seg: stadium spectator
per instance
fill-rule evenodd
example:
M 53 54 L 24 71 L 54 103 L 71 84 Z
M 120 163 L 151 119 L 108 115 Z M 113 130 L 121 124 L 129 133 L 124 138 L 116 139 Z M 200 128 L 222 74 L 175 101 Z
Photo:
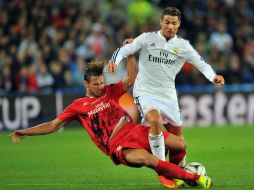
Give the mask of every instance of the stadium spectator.
M 228 71 L 227 73 L 228 69 L 227 71 L 228 67 L 229 57 L 228 58 L 227 53 L 223 52 L 218 52 L 218 56 L 217 60 L 218 60 L 214 67 L 219 74 L 224 76 L 226 81 L 228 80 Z
M 102 57 L 106 54 L 106 50 L 107 44 L 106 37 L 104 35 L 103 28 L 102 24 L 98 23 L 94 23 L 92 26 L 92 33 L 87 37 L 86 42 L 87 46 L 90 47 L 90 48 L 96 56 L 97 57 Z
M 38 92 L 39 89 L 38 86 L 36 72 L 36 66 L 34 64 L 30 64 L 29 66 L 28 64 L 27 73 L 27 92 L 30 93 L 34 93 Z
M 58 89 L 58 90 L 64 87 L 65 82 L 63 74 L 63 71 L 64 73 L 62 65 L 58 62 L 55 61 L 54 63 L 53 60 L 50 64 L 50 70 L 54 79 L 54 89 Z
M 210 41 L 211 45 L 217 49 L 218 49 L 219 52 L 223 52 L 227 53 L 228 52 L 230 53 L 233 46 L 233 40 L 230 34 L 226 32 L 226 27 L 224 22 L 222 21 L 221 20 L 217 26 L 217 31 L 213 32 L 210 37 Z
M 84 59 L 82 57 L 78 57 L 76 62 L 74 63 L 76 64 L 71 65 L 71 72 L 73 77 L 73 81 L 75 86 L 83 86 L 84 81 L 83 80 L 83 71 L 85 63 Z
M 181 69 L 184 63 L 188 62 L 192 64 L 211 82 L 219 86 L 224 86 L 224 78 L 221 76 L 216 74 L 210 65 L 207 64 L 204 60 L 189 43 L 190 42 L 176 35 L 180 26 L 181 20 L 181 14 L 180 10 L 174 7 L 167 7 L 162 13 L 160 22 L 161 30 L 154 32 L 143 33 L 134 39 L 133 43 L 128 44 L 115 51 L 108 67 L 110 71 L 115 71 L 119 63 L 126 57 L 135 53 L 140 52 L 139 59 L 139 71 L 134 86 L 133 93 L 136 105 L 138 106 L 142 117 L 142 122 L 151 126 L 151 129 L 148 137 L 152 153 L 162 160 L 165 160 L 165 154 L 164 139 L 161 131 L 164 125 L 168 131 L 183 138 L 182 133 L 182 121 L 179 108 L 175 86 L 175 78 L 177 74 Z M 185 150 L 179 154 L 170 154 L 170 159 L 172 160 L 177 159 L 179 164 L 183 166 L 185 165 Z
M 5 65 L 2 69 L 0 80 L 1 88 L 4 92 L 6 92 L 10 91 L 13 87 L 14 83 L 13 85 L 11 75 L 11 70 L 9 66 L 10 65 Z
M 74 83 L 72 75 L 70 71 L 68 70 L 67 70 L 62 74 L 64 75 L 65 87 L 73 87 L 74 85 Z
M 153 12 L 148 8 L 147 14 L 143 14 L 147 20 L 135 27 L 131 23 L 127 7 L 134 2 L 125 0 L 109 1 L 102 0 L 86 1 L 52 1 L 34 0 L 20 1 L 12 0 L 10 1 L 2 1 L 0 5 L 0 69 L 10 61 L 11 75 L 13 86 L 8 92 L 18 90 L 15 80 L 23 64 L 28 65 L 33 62 L 38 51 L 42 53 L 44 63 L 48 66 L 52 62 L 60 62 L 58 54 L 67 42 L 71 42 L 74 46 L 75 56 L 82 56 L 87 61 L 94 59 L 93 50 L 85 44 L 84 49 L 82 46 L 86 41 L 88 36 L 92 34 L 92 25 L 100 22 L 103 26 L 103 35 L 106 37 L 107 47 L 102 57 L 106 59 L 110 58 L 114 49 L 119 46 L 124 39 L 131 36 L 138 36 L 140 33 L 153 30 L 159 26 L 153 21 L 159 19 L 158 13 L 162 7 L 174 5 L 178 7 L 184 12 L 182 25 L 178 34 L 184 38 L 188 38 L 198 51 L 201 55 L 205 54 L 210 58 L 213 51 L 206 48 L 202 48 L 202 44 L 208 44 L 212 34 L 217 30 L 218 21 L 223 20 L 225 30 L 233 39 L 231 54 L 227 55 L 229 59 L 234 53 L 238 54 L 243 69 L 247 77 L 243 77 L 243 82 L 253 82 L 253 72 L 249 66 L 244 54 L 249 38 L 253 39 L 254 11 L 254 5 L 253 1 L 228 1 L 224 0 L 204 1 L 185 1 L 181 0 L 175 1 L 165 1 L 165 0 L 145 2 L 154 7 Z M 180 82 L 179 85 L 207 85 L 206 80 L 195 71 L 192 73 L 188 73 L 190 77 Z M 69 65 L 78 60 L 71 57 L 70 61 L 66 62 L 67 66 L 62 65 L 63 70 L 70 69 Z M 199 36 L 200 31 L 207 35 L 204 41 L 200 41 Z M 180 72 L 177 78 L 183 78 L 186 73 Z M 80 41 L 80 36 L 82 36 L 82 44 Z M 30 37 L 31 43 L 28 43 Z M 24 57 L 18 57 L 18 51 L 19 55 Z
M 197 38 L 194 46 L 201 56 L 207 61 L 209 60 L 209 53 L 211 49 L 211 47 L 209 43 L 208 42 L 207 38 L 207 34 L 203 33 L 205 32 L 200 32 L 197 34 Z
M 95 58 L 95 53 L 87 46 L 85 42 L 85 38 L 84 34 L 80 34 L 79 38 L 78 39 L 77 47 L 75 51 L 76 56 L 78 59 L 81 58 L 87 61 L 90 61 Z
M 77 99 L 71 104 L 55 119 L 49 122 L 38 125 L 32 128 L 21 130 L 15 130 L 11 135 L 12 143 L 17 143 L 26 136 L 39 135 L 43 135 L 55 132 L 65 124 L 73 120 L 78 120 L 88 133 L 91 139 L 97 146 L 101 150 L 112 159 L 113 163 L 117 165 L 122 164 L 132 167 L 140 167 L 145 166 L 152 169 L 160 176 L 167 180 L 167 184 L 163 184 L 169 188 L 178 188 L 178 184 L 171 179 L 178 179 L 194 181 L 198 183 L 200 187 L 206 188 L 210 188 L 212 184 L 211 179 L 207 176 L 201 176 L 197 174 L 193 174 L 186 171 L 173 163 L 163 161 L 152 155 L 149 147 L 149 143 L 147 138 L 150 128 L 146 126 L 138 125 L 133 122 L 128 114 L 118 103 L 120 97 L 133 85 L 136 75 L 136 62 L 133 57 L 129 57 L 127 65 L 128 75 L 121 81 L 116 84 L 108 86 L 104 85 L 103 71 L 105 62 L 95 61 L 88 65 L 85 70 L 85 77 L 86 97 Z M 163 133 L 166 145 L 170 150 L 178 151 L 186 147 L 181 138 L 167 132 Z
M 57 7 L 53 7 L 52 11 L 51 12 L 52 15 L 51 18 L 50 22 L 52 25 L 56 30 L 60 30 L 60 29 L 64 28 L 66 21 L 65 23 L 65 19 L 61 14 L 60 9 Z
M 27 36 L 22 40 L 18 49 L 18 57 L 21 57 L 23 59 L 33 58 L 35 55 L 38 49 L 38 45 L 36 41 L 34 39 L 33 34 L 27 34 Z
M 228 83 L 235 84 L 241 84 L 243 81 L 243 73 L 242 71 L 240 62 L 239 57 L 237 54 L 232 54 L 234 55 L 231 55 L 229 62 L 228 75 L 228 79 L 226 80 L 230 82 Z
M 44 60 L 44 56 L 42 52 L 41 51 L 37 51 L 33 59 L 32 64 L 35 65 L 36 69 L 37 70 L 41 64 L 46 64 L 46 62 Z
M 51 91 L 53 87 L 55 82 L 53 77 L 51 73 L 48 70 L 47 66 L 43 64 L 42 63 L 39 67 L 37 74 L 37 80 L 39 89 L 45 92 L 49 92 Z
M 254 72 L 254 37 L 252 37 L 248 39 L 246 44 L 243 50 L 243 58 L 244 64 L 250 72 Z

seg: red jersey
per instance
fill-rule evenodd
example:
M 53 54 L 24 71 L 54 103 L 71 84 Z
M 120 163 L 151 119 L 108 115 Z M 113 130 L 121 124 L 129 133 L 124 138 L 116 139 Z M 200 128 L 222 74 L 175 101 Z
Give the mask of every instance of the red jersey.
M 67 107 L 58 117 L 61 120 L 65 122 L 69 122 L 73 120 L 78 120 L 82 125 L 88 133 L 93 142 L 106 154 L 109 155 L 109 146 L 108 148 L 109 139 L 114 129 L 119 121 L 121 117 L 126 116 L 130 117 L 128 113 L 119 105 L 119 98 L 126 92 L 124 91 L 122 81 L 118 83 L 113 85 L 105 86 L 105 93 L 100 97 L 87 97 L 81 98 L 76 100 Z

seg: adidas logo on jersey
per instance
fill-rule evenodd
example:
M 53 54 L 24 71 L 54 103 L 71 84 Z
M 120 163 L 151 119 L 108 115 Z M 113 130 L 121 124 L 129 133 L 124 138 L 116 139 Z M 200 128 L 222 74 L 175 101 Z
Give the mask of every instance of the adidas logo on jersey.
M 155 43 L 153 43 L 149 45 L 152 47 L 156 47 Z

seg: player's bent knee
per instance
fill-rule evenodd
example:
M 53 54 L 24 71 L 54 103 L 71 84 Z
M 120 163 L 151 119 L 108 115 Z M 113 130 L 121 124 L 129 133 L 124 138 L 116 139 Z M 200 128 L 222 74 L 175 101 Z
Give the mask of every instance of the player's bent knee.
M 184 141 L 182 138 L 177 138 L 177 140 L 175 141 L 177 144 L 177 149 L 180 151 L 185 151 L 187 147 L 187 143 L 186 145 L 185 139 Z
M 171 134 L 170 134 L 166 140 L 165 142 L 168 149 L 171 150 L 181 151 L 185 151 L 187 147 L 187 145 L 184 139 L 175 135 Z
M 182 141 L 179 143 L 179 148 L 181 151 L 185 151 L 187 147 L 187 145 L 185 141 L 184 140 L 180 140 Z

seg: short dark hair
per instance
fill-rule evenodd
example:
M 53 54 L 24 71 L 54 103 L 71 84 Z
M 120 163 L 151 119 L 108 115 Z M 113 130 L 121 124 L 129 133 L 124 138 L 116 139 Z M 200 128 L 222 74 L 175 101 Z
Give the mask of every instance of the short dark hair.
M 180 10 L 178 8 L 174 7 L 168 7 L 165 9 L 164 10 L 161 16 L 161 20 L 163 20 L 164 16 L 167 15 L 173 16 L 177 16 L 179 20 L 181 20 L 181 16 L 182 14 Z
M 103 75 L 103 72 L 104 66 L 106 62 L 107 61 L 101 60 L 95 60 L 85 65 L 84 70 L 84 80 L 88 82 L 89 83 L 93 75 L 94 76 L 99 76 Z

